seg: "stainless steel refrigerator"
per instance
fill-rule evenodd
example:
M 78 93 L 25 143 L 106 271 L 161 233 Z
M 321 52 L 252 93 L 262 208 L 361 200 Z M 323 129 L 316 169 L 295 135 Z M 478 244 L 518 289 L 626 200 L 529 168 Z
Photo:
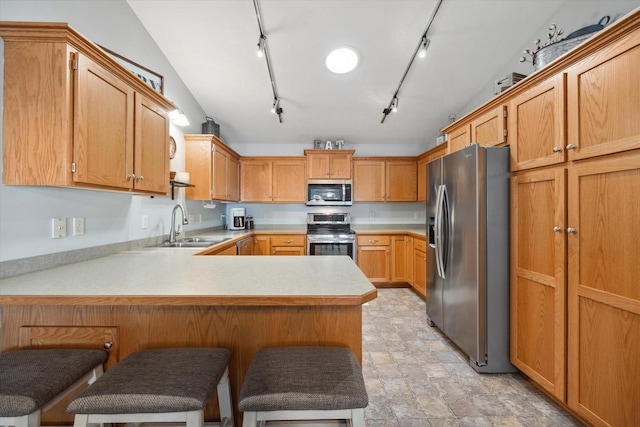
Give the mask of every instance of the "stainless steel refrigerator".
M 479 372 L 513 372 L 517 370 L 509 363 L 509 148 L 486 148 L 474 144 L 427 164 L 427 224 L 428 244 L 427 272 L 435 272 L 427 281 L 426 309 L 429 325 L 438 327 L 469 359 L 471 366 Z

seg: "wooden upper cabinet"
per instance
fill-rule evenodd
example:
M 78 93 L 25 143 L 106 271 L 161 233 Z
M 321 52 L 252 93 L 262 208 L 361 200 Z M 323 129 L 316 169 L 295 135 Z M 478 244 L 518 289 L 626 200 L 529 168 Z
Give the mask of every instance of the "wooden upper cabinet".
M 306 202 L 306 162 L 304 157 L 247 157 L 241 159 L 241 201 L 246 202 L 300 203 Z
M 511 99 L 508 109 L 509 113 L 509 138 L 511 149 L 511 170 L 527 169 L 566 162 L 565 137 L 565 73 L 560 73 L 522 93 Z
M 353 198 L 354 202 L 385 202 L 385 162 L 382 160 L 370 160 L 355 158 L 353 162 L 354 179 L 353 180 Z
M 250 159 L 243 158 L 241 161 L 241 201 L 246 202 L 272 202 L 272 171 L 273 163 L 269 160 L 256 158 Z
M 383 202 L 417 201 L 417 161 L 399 158 L 376 159 L 372 158 L 355 158 L 353 162 L 354 170 L 354 201 Z
M 190 183 L 196 187 L 186 187 L 186 199 L 197 200 L 239 201 L 239 155 L 214 135 L 206 134 L 185 134 L 185 169 L 190 175 Z
M 475 119 L 471 123 L 471 142 L 487 147 L 502 145 L 507 142 L 507 107 L 503 105 L 490 111 Z
M 159 105 L 143 95 L 136 93 L 135 100 L 136 100 L 135 117 L 134 173 L 136 177 L 134 183 L 134 189 L 157 193 L 166 193 L 169 183 L 169 117 Z
M 418 158 L 417 165 L 417 201 L 422 202 L 426 201 L 427 191 L 427 173 L 426 165 L 431 161 L 441 157 L 447 154 L 448 145 L 446 142 L 431 149 L 424 153 Z
M 147 85 L 66 24 L 11 22 L 0 22 L 0 35 L 4 40 L 4 56 L 3 183 L 9 185 L 65 186 L 126 191 L 154 194 L 167 194 L 169 187 L 168 153 L 169 131 L 168 112 L 175 108 L 170 101 Z
M 417 165 L 416 161 L 408 160 L 395 160 L 386 162 L 386 202 L 415 202 L 417 199 Z
M 448 134 L 449 153 L 451 153 L 459 150 L 470 145 L 471 141 L 471 126 L 469 123 L 465 123 L 460 126 L 450 130 Z
M 640 148 L 640 32 L 636 31 L 602 49 L 596 54 L 568 69 L 567 82 L 568 97 L 567 102 L 568 139 L 567 151 L 570 161 Z
M 352 157 L 355 150 L 303 150 L 307 159 L 307 174 L 309 179 L 352 179 L 351 167 Z
M 512 178 L 511 191 L 511 278 L 510 282 L 511 332 L 510 347 L 511 361 L 514 365 L 548 392 L 563 402 L 566 398 L 566 284 L 566 193 L 566 172 L 563 166 L 552 169 L 521 172 Z
M 289 203 L 306 202 L 306 172 L 305 167 L 306 163 L 304 158 L 284 158 L 282 159 L 273 161 L 273 166 L 272 191 L 274 203 Z

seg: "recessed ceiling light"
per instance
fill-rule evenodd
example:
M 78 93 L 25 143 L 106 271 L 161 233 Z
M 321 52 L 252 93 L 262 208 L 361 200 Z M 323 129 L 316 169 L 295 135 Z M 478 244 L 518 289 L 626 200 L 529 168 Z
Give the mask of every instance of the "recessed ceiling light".
M 334 73 L 341 74 L 347 73 L 353 70 L 357 66 L 359 59 L 357 52 L 353 48 L 347 47 L 341 47 L 335 49 L 328 54 L 325 62 L 328 69 Z

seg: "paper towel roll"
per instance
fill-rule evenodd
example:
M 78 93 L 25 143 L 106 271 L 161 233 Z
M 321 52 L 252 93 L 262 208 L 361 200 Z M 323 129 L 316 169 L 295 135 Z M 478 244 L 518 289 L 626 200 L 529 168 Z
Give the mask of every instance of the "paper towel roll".
M 189 173 L 187 172 L 177 172 L 175 176 L 175 181 L 176 181 L 184 183 L 189 183 Z

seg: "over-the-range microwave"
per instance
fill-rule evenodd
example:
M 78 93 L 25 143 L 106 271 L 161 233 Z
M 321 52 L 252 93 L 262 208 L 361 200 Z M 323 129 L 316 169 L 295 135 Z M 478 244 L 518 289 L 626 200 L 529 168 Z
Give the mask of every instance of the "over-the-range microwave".
M 307 206 L 348 206 L 352 205 L 352 180 L 308 180 L 307 187 Z

